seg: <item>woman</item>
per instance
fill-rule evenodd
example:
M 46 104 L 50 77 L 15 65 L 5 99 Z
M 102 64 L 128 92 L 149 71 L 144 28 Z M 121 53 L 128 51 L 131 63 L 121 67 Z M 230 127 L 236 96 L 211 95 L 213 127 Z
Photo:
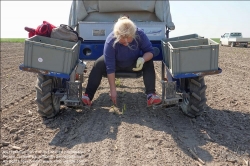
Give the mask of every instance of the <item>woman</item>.
M 143 79 L 146 91 L 147 97 L 147 106 L 149 107 L 156 104 L 160 104 L 161 100 L 155 93 L 155 73 L 153 59 L 153 48 L 151 43 L 148 38 L 142 30 L 136 27 L 134 23 L 127 17 L 123 16 L 115 23 L 113 31 L 108 36 L 105 42 L 103 55 L 97 59 L 91 71 L 85 93 L 82 98 L 83 104 L 90 106 L 95 93 L 100 84 L 103 74 L 106 72 L 110 87 L 110 93 L 111 99 L 115 105 L 116 104 L 117 98 L 117 93 L 115 83 L 115 71 L 136 71 L 143 70 Z M 142 50 L 143 55 L 141 58 L 140 54 Z

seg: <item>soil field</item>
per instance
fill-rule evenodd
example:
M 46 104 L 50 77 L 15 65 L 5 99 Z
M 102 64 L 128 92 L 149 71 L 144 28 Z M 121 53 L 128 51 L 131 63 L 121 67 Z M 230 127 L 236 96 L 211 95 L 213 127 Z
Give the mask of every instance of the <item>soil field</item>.
M 223 69 L 222 74 L 206 76 L 205 81 L 207 86 L 206 95 L 207 99 L 206 111 L 198 118 L 190 118 L 186 116 L 177 108 L 158 109 L 146 108 L 146 97 L 144 93 L 144 86 L 142 78 L 136 79 L 120 79 L 118 90 L 118 106 L 113 108 L 109 96 L 109 87 L 107 78 L 103 78 L 102 82 L 93 101 L 93 106 L 88 110 L 76 110 L 62 107 L 59 115 L 51 119 L 41 118 L 36 111 L 35 92 L 36 74 L 19 70 L 19 64 L 23 63 L 24 43 L 1 43 L 1 153 L 1 165 L 11 166 L 16 165 L 48 166 L 61 165 L 79 165 L 110 166 L 117 165 L 122 166 L 143 165 L 154 166 L 184 166 L 188 165 L 229 166 L 235 165 L 249 166 L 250 158 L 250 54 L 250 48 L 232 47 L 219 47 L 219 67 Z M 156 83 L 157 94 L 161 95 L 160 70 L 160 62 L 155 62 L 155 66 L 157 78 Z M 85 76 L 84 88 L 88 78 L 88 72 Z M 88 62 L 89 69 L 94 62 Z

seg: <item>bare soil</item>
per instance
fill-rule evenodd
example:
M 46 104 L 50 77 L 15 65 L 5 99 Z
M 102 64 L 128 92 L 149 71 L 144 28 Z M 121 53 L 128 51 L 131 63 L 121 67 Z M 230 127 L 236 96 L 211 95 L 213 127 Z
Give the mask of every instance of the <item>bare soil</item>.
M 232 47 L 220 47 L 219 58 L 219 67 L 223 70 L 221 74 L 206 76 L 205 80 L 207 87 L 206 96 L 208 100 L 205 113 L 195 119 L 188 118 L 177 108 L 152 109 L 146 108 L 146 99 L 142 78 L 136 79 L 120 79 L 118 90 L 118 107 L 113 107 L 109 97 L 109 87 L 107 79 L 103 78 L 102 82 L 93 101 L 93 107 L 89 110 L 76 110 L 62 107 L 59 115 L 51 119 L 41 118 L 36 111 L 35 96 L 35 90 L 36 74 L 19 70 L 19 64 L 23 63 L 24 43 L 1 43 L 1 161 L 1 165 L 30 165 L 34 166 L 47 165 L 106 165 L 110 166 L 117 165 L 125 166 L 136 165 L 160 165 L 180 166 L 193 165 L 225 166 L 240 165 L 246 166 L 250 164 L 250 79 L 250 48 Z M 155 62 L 155 66 L 157 78 L 156 85 L 157 92 L 161 95 L 160 71 L 160 62 Z M 85 76 L 84 88 L 88 78 L 88 72 Z M 91 68 L 93 62 L 89 62 L 87 67 Z

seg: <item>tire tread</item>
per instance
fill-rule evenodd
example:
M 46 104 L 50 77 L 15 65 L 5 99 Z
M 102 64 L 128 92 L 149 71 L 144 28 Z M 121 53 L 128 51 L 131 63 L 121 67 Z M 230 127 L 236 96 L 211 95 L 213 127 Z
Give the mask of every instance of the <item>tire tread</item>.
M 190 96 L 188 106 L 186 111 L 182 111 L 185 112 L 183 113 L 190 117 L 194 117 L 192 118 L 199 116 L 204 112 L 206 101 L 207 101 L 206 96 L 206 91 L 207 87 L 205 84 L 204 77 L 197 77 L 189 79 L 189 84 Z
M 61 86 L 60 81 L 62 80 L 59 78 L 43 75 L 39 73 L 37 76 L 37 81 L 35 86 L 36 92 L 36 97 L 35 101 L 37 105 L 37 112 L 38 112 L 40 116 L 49 118 L 53 117 L 59 112 L 60 108 L 60 99 L 52 95 L 52 90 L 57 86 Z

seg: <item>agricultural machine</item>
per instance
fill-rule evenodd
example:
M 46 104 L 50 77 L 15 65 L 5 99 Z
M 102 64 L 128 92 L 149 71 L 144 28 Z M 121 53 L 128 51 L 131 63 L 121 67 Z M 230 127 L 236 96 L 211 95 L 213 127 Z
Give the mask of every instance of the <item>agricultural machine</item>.
M 153 61 L 161 61 L 162 103 L 153 108 L 178 106 L 185 115 L 192 117 L 200 116 L 203 111 L 206 103 L 206 87 L 203 76 L 221 73 L 222 70 L 218 67 L 218 61 L 219 47 L 217 43 L 207 38 L 202 37 L 196 34 L 192 34 L 173 38 L 169 38 L 169 32 L 175 29 L 171 16 L 169 2 L 168 0 L 160 1 L 155 0 L 151 1 L 84 1 L 72 1 L 69 19 L 69 25 L 77 31 L 79 35 L 84 41 L 74 42 L 36 35 L 25 40 L 24 63 L 19 66 L 20 70 L 38 73 L 35 87 L 36 91 L 36 96 L 37 110 L 40 115 L 49 118 L 53 117 L 59 112 L 61 104 L 73 108 L 83 108 L 85 107 L 81 100 L 83 90 L 82 83 L 85 81 L 83 77 L 87 62 L 91 60 L 95 60 L 103 54 L 104 43 L 107 36 L 112 30 L 115 21 L 122 15 L 128 15 L 135 24 L 144 31 L 150 40 L 155 50 L 158 50 L 158 55 L 154 57 Z M 137 78 L 142 76 L 142 72 L 116 72 L 116 77 L 125 78 Z M 80 77 L 76 79 L 76 74 Z M 116 6 L 115 8 L 110 6 Z

